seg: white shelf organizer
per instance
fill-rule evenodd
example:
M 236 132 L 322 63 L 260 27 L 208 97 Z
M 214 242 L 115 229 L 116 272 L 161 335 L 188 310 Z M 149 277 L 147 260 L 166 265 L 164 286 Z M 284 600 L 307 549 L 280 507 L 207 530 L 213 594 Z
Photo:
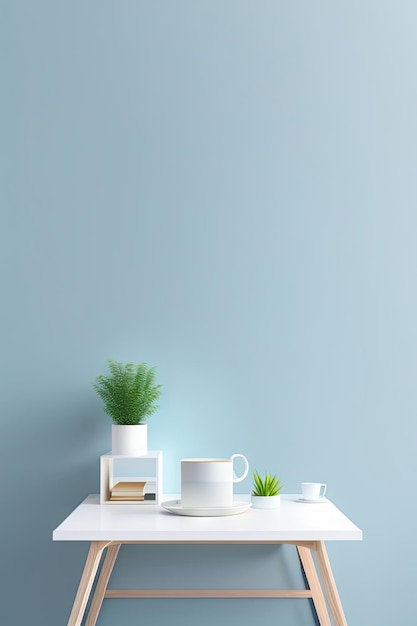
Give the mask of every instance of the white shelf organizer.
M 139 456 L 132 456 L 114 455 L 110 452 L 100 457 L 100 504 L 119 505 L 133 504 L 141 506 L 160 504 L 163 492 L 163 456 L 162 451 L 148 451 L 147 455 Z M 146 498 L 142 501 L 110 501 L 110 491 L 116 483 L 121 482 L 146 482 L 144 493 Z

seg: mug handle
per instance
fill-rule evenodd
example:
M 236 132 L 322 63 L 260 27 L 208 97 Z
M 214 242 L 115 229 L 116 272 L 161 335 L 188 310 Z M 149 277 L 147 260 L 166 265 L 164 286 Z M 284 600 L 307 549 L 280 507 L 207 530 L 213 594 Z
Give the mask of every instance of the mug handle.
M 327 485 L 323 483 L 322 485 L 321 483 L 320 494 L 320 498 L 325 496 L 326 490 L 327 489 Z
M 249 469 L 249 464 L 247 458 L 242 454 L 235 454 L 231 456 L 231 457 L 232 464 L 235 458 L 241 458 L 243 459 L 245 464 L 245 468 L 243 473 L 240 477 L 236 477 L 235 472 L 234 474 L 233 483 L 237 483 L 243 481 L 246 477 L 248 473 Z

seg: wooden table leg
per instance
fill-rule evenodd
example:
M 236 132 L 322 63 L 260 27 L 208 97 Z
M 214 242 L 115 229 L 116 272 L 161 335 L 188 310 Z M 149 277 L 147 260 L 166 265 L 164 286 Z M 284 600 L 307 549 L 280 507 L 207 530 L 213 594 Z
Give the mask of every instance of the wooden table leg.
M 331 568 L 324 542 L 319 540 L 316 544 L 316 556 L 326 593 L 329 606 L 333 616 L 336 626 L 347 626 L 347 622 L 343 610 Z
M 91 543 L 82 575 L 72 609 L 68 622 L 68 626 L 80 626 L 82 621 L 87 603 L 103 551 L 109 544 L 109 542 L 97 541 L 90 542 Z
M 331 626 L 330 620 L 325 600 L 315 566 L 311 551 L 309 548 L 301 545 L 297 545 L 297 549 L 300 559 L 312 596 L 313 603 L 315 608 L 320 626 Z
M 91 603 L 85 626 L 95 626 L 102 604 L 110 576 L 112 571 L 120 548 L 120 544 L 111 544 L 107 549 L 106 555 L 104 559 Z

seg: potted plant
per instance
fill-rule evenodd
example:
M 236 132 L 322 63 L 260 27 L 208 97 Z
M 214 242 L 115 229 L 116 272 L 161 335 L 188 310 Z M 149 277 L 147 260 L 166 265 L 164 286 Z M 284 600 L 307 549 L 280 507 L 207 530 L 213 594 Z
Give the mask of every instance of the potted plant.
M 252 506 L 253 508 L 266 509 L 274 509 L 280 507 L 280 492 L 283 486 L 280 482 L 280 479 L 275 475 L 266 474 L 262 477 L 255 471 L 253 474 L 253 488 L 251 496 Z
M 110 375 L 106 376 L 101 375 L 96 378 L 93 387 L 104 402 L 104 410 L 112 419 L 112 454 L 131 456 L 141 456 L 147 453 L 147 424 L 144 423 L 148 417 L 155 413 L 159 407 L 156 402 L 161 394 L 161 385 L 155 384 L 155 368 L 149 368 L 146 363 L 123 363 L 112 360 L 108 360 Z

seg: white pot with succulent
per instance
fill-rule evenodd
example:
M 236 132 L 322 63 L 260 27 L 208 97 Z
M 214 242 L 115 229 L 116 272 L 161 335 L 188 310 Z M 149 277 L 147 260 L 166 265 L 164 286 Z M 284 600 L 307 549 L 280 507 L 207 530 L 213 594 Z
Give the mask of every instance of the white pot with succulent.
M 255 471 L 253 474 L 253 488 L 251 496 L 252 507 L 259 509 L 276 509 L 280 507 L 280 492 L 283 486 L 280 482 L 280 479 L 275 475 L 266 474 L 263 478 Z
M 148 450 L 147 441 L 147 424 L 144 423 L 148 417 L 155 413 L 159 407 L 155 402 L 161 394 L 161 385 L 155 385 L 155 368 L 149 368 L 146 363 L 121 363 L 109 359 L 108 363 L 110 371 L 110 376 L 98 376 L 93 384 L 94 388 L 103 401 L 105 411 L 112 419 L 112 455 L 141 456 L 147 454 Z

